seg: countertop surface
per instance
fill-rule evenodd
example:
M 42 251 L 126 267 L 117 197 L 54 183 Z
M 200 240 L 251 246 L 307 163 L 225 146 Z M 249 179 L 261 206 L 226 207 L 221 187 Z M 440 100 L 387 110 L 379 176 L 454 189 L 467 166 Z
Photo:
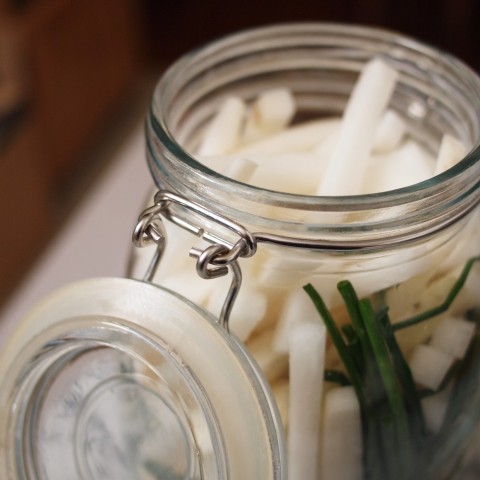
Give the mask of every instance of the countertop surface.
M 87 278 L 103 276 L 125 276 L 127 262 L 131 245 L 131 236 L 136 220 L 153 185 L 144 154 L 143 124 L 139 123 L 121 142 L 108 163 L 108 167 L 95 182 L 91 190 L 60 230 L 43 255 L 34 265 L 24 280 L 0 312 L 0 349 L 4 344 L 17 322 L 39 301 L 50 292 L 68 283 Z

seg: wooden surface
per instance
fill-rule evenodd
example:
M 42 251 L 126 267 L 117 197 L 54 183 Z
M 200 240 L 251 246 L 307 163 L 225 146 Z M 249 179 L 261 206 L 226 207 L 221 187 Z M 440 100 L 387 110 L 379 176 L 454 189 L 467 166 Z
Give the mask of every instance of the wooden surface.
M 144 64 L 143 37 L 139 11 L 140 3 L 135 0 L 33 0 L 29 2 L 10 2 L 2 0 L 0 4 L 0 30 L 9 32 L 10 38 L 3 41 L 4 58 L 21 66 L 24 88 L 21 95 L 2 102 L 6 106 L 4 114 L 0 116 L 0 252 L 0 304 L 7 297 L 66 216 L 69 193 L 68 188 L 85 169 L 85 160 L 88 147 L 99 138 L 140 74 Z

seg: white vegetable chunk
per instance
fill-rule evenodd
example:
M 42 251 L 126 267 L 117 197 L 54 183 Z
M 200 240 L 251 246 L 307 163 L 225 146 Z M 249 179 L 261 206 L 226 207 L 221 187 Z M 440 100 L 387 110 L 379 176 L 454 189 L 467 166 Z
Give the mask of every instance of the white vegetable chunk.
M 325 480 L 361 480 L 363 476 L 362 439 L 360 409 L 357 398 L 352 387 L 343 387 L 329 390 L 325 396 L 325 403 L 322 440 L 321 474 L 318 478 Z
M 317 191 L 317 195 L 353 195 L 361 193 L 361 188 L 370 153 L 375 132 L 381 115 L 388 104 L 398 76 L 396 71 L 376 57 L 365 66 L 353 90 L 343 116 L 337 143 L 325 172 L 321 177 Z
M 464 319 L 452 317 L 445 317 L 435 329 L 429 342 L 430 346 L 451 355 L 457 359 L 463 358 L 466 352 L 475 332 L 475 324 Z
M 442 351 L 427 345 L 420 344 L 414 348 L 410 359 L 409 364 L 415 382 L 432 390 L 436 390 L 440 385 L 449 369 L 450 369 L 454 361 L 454 357 Z
M 246 158 L 242 157 L 232 157 L 228 162 L 225 168 L 222 169 L 221 173 L 226 176 L 235 180 L 246 183 L 249 182 L 254 173 L 258 166 L 255 162 Z
M 242 285 L 237 297 L 230 315 L 229 326 L 232 332 L 242 341 L 247 340 L 250 335 L 264 317 L 267 311 L 267 298 L 263 293 L 256 289 L 249 288 L 249 285 Z M 223 283 L 213 290 L 207 303 L 207 307 L 214 315 L 219 316 L 227 295 L 230 285 L 230 278 L 228 281 Z
M 436 175 L 441 173 L 452 167 L 462 159 L 464 158 L 467 153 L 467 149 L 464 144 L 450 134 L 444 134 L 440 146 L 436 161 L 434 174 Z
M 444 419 L 451 391 L 451 387 L 448 387 L 438 393 L 427 397 L 421 400 L 421 405 L 424 416 L 427 429 L 436 434 L 440 429 Z
M 372 151 L 376 153 L 384 153 L 392 151 L 399 146 L 406 133 L 406 124 L 402 117 L 393 110 L 389 109 L 388 108 L 382 116 L 376 129 L 373 141 Z
M 289 348 L 290 352 L 289 374 L 290 385 L 288 447 L 289 461 L 289 479 L 315 480 L 319 478 L 318 465 L 320 434 L 320 419 L 321 411 L 326 340 L 326 328 L 322 323 L 298 325 L 291 332 Z
M 198 155 L 221 155 L 232 151 L 238 144 L 242 127 L 245 119 L 246 107 L 245 103 L 239 97 L 229 97 L 220 106 L 216 114 L 210 122 L 205 131 L 203 139 L 197 151 Z
M 309 153 L 297 152 L 295 153 L 284 153 L 267 155 L 263 154 L 251 154 L 248 158 L 252 159 L 258 166 L 250 180 L 251 184 L 262 188 L 290 193 L 305 194 L 313 194 L 317 185 L 317 180 L 315 176 L 309 175 L 309 172 L 319 170 L 328 160 L 328 156 L 320 154 L 316 155 Z
M 270 90 L 260 94 L 253 104 L 247 116 L 243 135 L 242 142 L 250 142 L 258 139 L 264 136 L 278 131 L 283 129 L 289 125 L 296 111 L 296 107 L 295 98 L 288 89 L 280 88 L 278 89 Z
M 270 135 L 265 138 L 237 149 L 233 152 L 237 155 L 245 155 L 253 153 L 270 154 L 276 154 L 288 152 L 303 152 L 310 151 L 322 141 L 322 139 L 326 139 L 337 129 L 340 122 L 339 118 L 334 117 L 326 119 L 317 120 L 296 125 L 276 133 Z
M 294 289 L 289 293 L 281 312 L 275 329 L 275 333 L 273 343 L 273 347 L 277 352 L 288 353 L 291 333 L 298 325 L 309 323 L 321 323 L 320 317 L 313 303 L 306 293 L 301 289 Z
M 361 193 L 365 194 L 393 190 L 415 184 L 428 179 L 433 176 L 434 160 L 432 156 L 414 141 L 410 140 L 399 148 L 387 154 L 373 157 L 368 167 Z
M 280 354 L 274 351 L 272 347 L 273 331 L 270 329 L 263 332 L 247 342 L 247 347 L 254 357 L 257 363 L 271 384 L 283 376 L 285 376 L 288 371 L 288 356 L 284 354 Z

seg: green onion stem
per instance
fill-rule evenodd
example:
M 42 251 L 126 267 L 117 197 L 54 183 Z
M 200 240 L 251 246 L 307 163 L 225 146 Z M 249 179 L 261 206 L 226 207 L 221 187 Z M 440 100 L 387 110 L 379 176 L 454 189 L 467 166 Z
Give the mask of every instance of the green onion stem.
M 346 369 L 353 387 L 357 395 L 361 407 L 365 408 L 366 404 L 366 400 L 362 386 L 362 379 L 357 365 L 350 355 L 346 344 L 332 316 L 320 295 L 311 284 L 308 284 L 303 287 L 306 293 L 308 294 L 322 318 L 341 359 Z
M 459 277 L 452 287 L 444 301 L 439 305 L 407 319 L 396 323 L 392 327 L 395 332 L 396 331 L 419 323 L 447 311 L 463 287 L 475 262 L 480 261 L 480 256 L 471 258 L 467 261 Z

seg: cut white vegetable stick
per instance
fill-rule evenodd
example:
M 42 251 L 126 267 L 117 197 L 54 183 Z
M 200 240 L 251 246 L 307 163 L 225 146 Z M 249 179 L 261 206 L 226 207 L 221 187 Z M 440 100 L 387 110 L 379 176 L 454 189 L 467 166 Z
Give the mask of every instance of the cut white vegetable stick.
M 463 358 L 466 352 L 475 332 L 475 324 L 462 318 L 450 317 L 445 317 L 435 329 L 430 340 L 429 345 L 450 355 L 457 359 Z
M 265 316 L 267 309 L 267 299 L 265 295 L 257 289 L 251 288 L 247 285 L 242 285 L 237 297 L 230 315 L 229 326 L 232 332 L 242 341 L 247 340 L 251 333 L 257 326 Z M 219 285 L 213 290 L 207 303 L 207 309 L 211 311 L 214 315 L 218 317 L 224 304 L 230 285 L 230 278 L 226 281 Z
M 274 382 L 288 373 L 288 356 L 286 355 L 275 352 L 272 347 L 273 331 L 271 329 L 263 332 L 247 342 L 247 347 L 254 357 L 263 372 L 270 383 Z
M 402 117 L 396 112 L 394 110 L 388 109 L 383 114 L 376 129 L 373 141 L 372 150 L 375 153 L 384 153 L 392 151 L 399 146 L 406 133 L 406 124 Z
M 452 167 L 462 159 L 464 158 L 467 153 L 467 149 L 464 144 L 450 134 L 444 134 L 440 146 L 436 161 L 434 174 L 436 175 L 441 173 Z
M 454 362 L 453 356 L 427 345 L 419 345 L 413 349 L 409 364 L 415 382 L 432 390 L 436 390 L 443 380 L 446 374 Z
M 235 180 L 246 183 L 249 182 L 254 173 L 258 166 L 255 162 L 246 158 L 242 157 L 232 157 L 229 161 L 225 168 L 221 170 L 221 173 L 226 176 Z
M 396 71 L 379 59 L 375 58 L 365 66 L 353 90 L 345 110 L 340 129 L 337 143 L 325 172 L 321 176 L 317 194 L 329 196 L 334 195 L 353 195 L 361 193 L 361 189 L 372 145 L 374 134 L 381 115 L 390 100 L 398 75 Z
M 289 381 L 285 379 L 281 379 L 272 385 L 272 392 L 276 401 L 277 406 L 282 420 L 282 423 L 285 429 L 288 429 L 288 419 L 289 397 Z
M 359 403 L 352 387 L 343 387 L 330 390 L 326 393 L 324 401 L 325 402 L 322 441 L 321 474 L 318 478 L 325 480 L 363 480 L 362 436 L 360 410 Z
M 242 142 L 250 142 L 269 134 L 276 132 L 288 126 L 295 115 L 296 109 L 295 99 L 289 89 L 280 89 L 270 90 L 260 94 L 253 104 L 247 116 Z
M 296 326 L 306 323 L 318 323 L 322 321 L 313 303 L 306 293 L 301 289 L 293 289 L 288 295 L 283 307 L 277 324 L 275 330 L 273 345 L 274 350 L 281 353 L 288 353 L 291 333 Z
M 432 156 L 417 143 L 410 140 L 405 143 L 402 147 L 387 154 L 381 155 L 373 156 L 368 166 L 361 193 L 366 194 L 392 190 L 404 187 L 418 183 L 432 177 L 434 168 L 434 160 Z
M 320 437 L 320 420 L 322 404 L 323 377 L 326 341 L 326 328 L 322 323 L 297 325 L 291 332 L 289 347 L 289 371 L 290 387 L 289 410 L 288 453 L 288 477 L 292 479 L 315 480 L 319 478 L 318 464 Z
M 440 429 L 444 419 L 450 395 L 452 389 L 451 385 L 438 393 L 427 397 L 421 400 L 421 405 L 423 412 L 427 429 L 436 434 Z
M 246 106 L 244 102 L 240 98 L 234 97 L 229 97 L 220 106 L 218 111 L 210 122 L 205 131 L 204 136 L 197 152 L 200 155 L 221 155 L 232 151 L 238 144 L 240 136 L 240 132 L 245 118 Z
M 324 139 L 328 138 L 338 127 L 341 119 L 334 117 L 326 119 L 318 120 L 299 124 L 271 135 L 259 141 L 234 150 L 235 155 L 245 155 L 253 153 L 274 154 L 289 152 L 305 152 L 311 150 Z
M 265 155 L 266 154 L 251 154 L 247 157 L 254 161 L 258 166 L 251 178 L 249 183 L 262 188 L 278 191 L 301 194 L 314 194 L 317 182 L 315 175 L 309 175 L 309 172 L 322 169 L 322 165 L 326 165 L 329 156 L 325 155 L 299 152 L 296 153 L 285 153 Z
M 322 142 L 317 145 L 313 150 L 313 154 L 330 157 L 335 149 L 338 141 L 340 127 L 340 123 L 337 129 L 327 138 L 322 140 Z M 318 179 L 317 182 L 318 185 Z
M 267 189 L 303 194 L 314 190 L 316 186 L 316 180 L 306 173 L 314 169 L 321 168 L 321 164 L 325 162 L 325 157 L 303 152 L 301 153 L 257 154 L 252 153 L 239 156 L 205 157 L 198 159 L 211 169 L 246 183 Z M 252 164 L 250 168 L 247 163 Z M 246 163 L 242 167 L 242 162 Z

